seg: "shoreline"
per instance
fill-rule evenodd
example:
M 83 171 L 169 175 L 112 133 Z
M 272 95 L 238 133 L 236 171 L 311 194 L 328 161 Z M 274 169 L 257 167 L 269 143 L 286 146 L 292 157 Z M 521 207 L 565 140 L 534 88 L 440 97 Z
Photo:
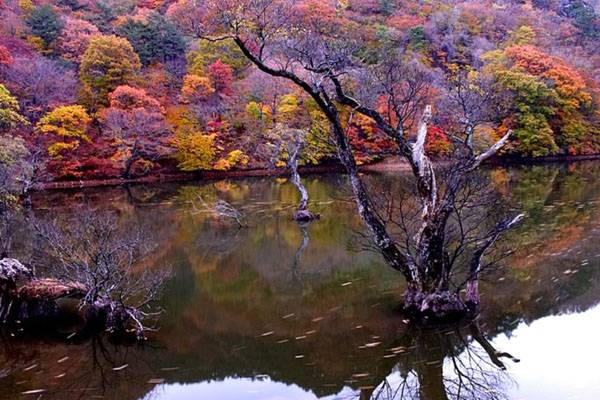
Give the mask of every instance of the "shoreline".
M 159 173 L 138 178 L 127 179 L 123 178 L 115 178 L 95 180 L 52 181 L 37 183 L 31 190 L 38 191 L 118 186 L 132 184 L 140 184 L 163 183 L 198 181 L 207 181 L 234 178 L 260 177 L 271 176 L 282 176 L 288 173 L 287 169 L 258 168 L 243 170 L 219 171 L 214 170 L 191 173 L 184 172 L 176 173 Z M 513 165 L 562 164 L 600 159 L 600 154 L 593 155 L 569 156 L 551 156 L 532 158 L 506 156 L 493 158 L 488 161 L 488 165 L 494 166 Z M 395 156 L 373 163 L 359 166 L 360 172 L 384 172 L 407 171 L 411 168 L 407 163 Z M 344 173 L 343 167 L 338 164 L 300 167 L 300 174 Z M 443 163 L 442 160 L 436 163 Z

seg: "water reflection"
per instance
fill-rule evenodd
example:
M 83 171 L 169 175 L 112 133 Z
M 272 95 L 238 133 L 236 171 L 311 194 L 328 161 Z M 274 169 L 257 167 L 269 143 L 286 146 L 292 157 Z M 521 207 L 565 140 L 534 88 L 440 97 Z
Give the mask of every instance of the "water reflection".
M 123 220 L 145 225 L 161 240 L 148 266 L 171 265 L 175 273 L 162 303 L 167 312 L 162 321 L 162 329 L 143 345 L 114 344 L 102 339 L 73 342 L 65 339 L 69 332 L 58 338 L 36 337 L 34 332 L 3 332 L 0 350 L 0 399 L 28 397 L 63 400 L 99 397 L 111 399 L 177 398 L 294 399 L 330 398 L 437 399 L 563 398 L 555 394 L 575 392 L 583 399 L 597 399 L 598 389 L 587 361 L 597 357 L 592 336 L 599 326 L 596 305 L 600 299 L 600 208 L 600 163 L 585 163 L 570 167 L 543 166 L 490 171 L 494 184 L 509 203 L 528 212 L 528 221 L 506 238 L 519 244 L 519 250 L 503 263 L 507 267 L 489 273 L 482 284 L 483 313 L 479 322 L 481 336 L 468 327 L 453 330 L 418 332 L 408 327 L 393 311 L 404 286 L 401 277 L 384 266 L 377 254 L 351 251 L 348 246 L 362 226 L 344 188 L 344 178 L 329 174 L 306 179 L 322 221 L 300 227 L 288 217 L 296 201 L 294 188 L 287 183 L 261 179 L 194 184 L 131 187 L 129 191 L 113 188 L 40 193 L 33 200 L 35 214 L 41 218 L 77 212 L 79 206 L 117 210 Z M 200 195 L 209 202 L 222 198 L 247 214 L 251 228 L 238 230 L 204 213 L 194 213 L 191 201 Z M 508 374 L 498 367 L 485 349 L 485 337 L 500 351 L 508 351 L 523 361 L 518 364 L 503 358 Z M 34 259 L 34 243 L 27 226 L 21 226 L 16 242 L 23 257 Z M 368 177 L 375 186 L 378 181 L 400 185 L 403 179 L 392 174 Z M 575 336 L 574 341 L 563 338 L 566 334 Z

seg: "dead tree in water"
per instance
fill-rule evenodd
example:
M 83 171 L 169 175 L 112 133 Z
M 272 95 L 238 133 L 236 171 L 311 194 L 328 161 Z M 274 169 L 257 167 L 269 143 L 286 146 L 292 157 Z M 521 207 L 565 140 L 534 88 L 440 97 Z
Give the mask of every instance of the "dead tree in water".
M 296 188 L 300 195 L 300 200 L 296 210 L 293 214 L 293 219 L 298 222 L 309 222 L 320 218 L 319 214 L 312 213 L 308 208 L 309 202 L 309 194 L 307 189 L 302 182 L 299 172 L 299 164 L 303 150 L 306 144 L 307 136 L 306 132 L 301 129 L 295 129 L 278 124 L 266 134 L 269 143 L 265 149 L 272 164 L 277 164 L 283 159 L 290 172 L 290 181 Z
M 484 241 L 471 243 L 464 249 L 471 253 L 468 297 L 462 298 L 459 293 L 460 288 L 451 289 L 451 275 L 454 269 L 447 236 L 450 220 L 456 209 L 456 198 L 481 164 L 499 151 L 511 137 L 510 131 L 486 149 L 477 150 L 474 138 L 478 126 L 486 122 L 500 122 L 490 114 L 500 109 L 502 102 L 495 89 L 475 82 L 458 86 L 458 90 L 439 88 L 453 93 L 458 102 L 453 110 L 458 117 L 450 135 L 454 146 L 454 156 L 441 182 L 426 152 L 426 143 L 432 116 L 432 107 L 422 107 L 430 100 L 429 91 L 434 79 L 417 61 L 407 64 L 405 60 L 410 55 L 398 47 L 385 47 L 367 62 L 364 56 L 367 33 L 341 10 L 322 19 L 310 14 L 310 7 L 300 7 L 292 0 L 208 0 L 214 30 L 204 35 L 207 40 L 233 40 L 245 56 L 261 71 L 273 77 L 285 79 L 294 84 L 313 100 L 331 125 L 331 133 L 340 161 L 347 173 L 360 215 L 370 231 L 372 239 L 388 265 L 402 273 L 408 284 L 403 306 L 404 312 L 416 320 L 423 321 L 455 319 L 478 313 L 479 295 L 476 284 L 484 256 L 501 234 L 518 223 L 523 216 L 512 217 L 500 222 L 483 235 Z M 345 130 L 347 114 L 359 114 L 372 120 L 396 145 L 395 152 L 410 165 L 421 208 L 419 228 L 412 251 L 403 251 L 376 207 L 367 188 L 359 174 L 353 150 Z M 416 140 L 409 140 L 410 129 L 418 121 Z
M 194 209 L 194 213 L 209 213 L 214 215 L 216 219 L 223 220 L 231 220 L 235 222 L 239 228 L 247 228 L 248 225 L 245 214 L 223 199 L 219 199 L 210 206 L 201 195 L 197 197 L 200 207 L 197 206 L 196 202 L 192 202 L 192 206 Z
M 153 329 L 146 322 L 154 320 L 159 313 L 153 306 L 170 274 L 168 271 L 150 271 L 140 266 L 153 249 L 149 236 L 141 230 L 122 226 L 115 214 L 89 211 L 83 213 L 82 217 L 45 224 L 37 224 L 36 229 L 44 244 L 44 265 L 49 267 L 47 274 L 60 283 L 69 282 L 77 285 L 81 292 L 79 308 L 84 316 L 87 327 L 105 329 L 117 335 L 133 333 L 139 338 L 144 338 L 145 333 Z

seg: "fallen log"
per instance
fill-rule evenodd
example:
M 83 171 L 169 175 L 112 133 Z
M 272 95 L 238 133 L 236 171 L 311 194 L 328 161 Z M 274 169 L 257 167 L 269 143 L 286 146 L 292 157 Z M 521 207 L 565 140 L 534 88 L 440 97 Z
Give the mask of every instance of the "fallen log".
M 145 327 L 141 323 L 142 315 L 139 310 L 125 306 L 108 298 L 97 299 L 89 303 L 84 301 L 90 290 L 87 286 L 79 282 L 66 282 L 52 278 L 36 278 L 31 270 L 17 260 L 5 258 L 0 260 L 0 324 L 9 325 L 17 322 L 22 325 L 42 323 L 44 327 L 50 329 L 53 323 L 68 319 L 77 320 L 83 331 L 106 331 L 115 335 L 128 336 L 133 334 L 139 339 L 143 339 Z M 60 307 L 68 299 L 78 300 L 78 307 Z

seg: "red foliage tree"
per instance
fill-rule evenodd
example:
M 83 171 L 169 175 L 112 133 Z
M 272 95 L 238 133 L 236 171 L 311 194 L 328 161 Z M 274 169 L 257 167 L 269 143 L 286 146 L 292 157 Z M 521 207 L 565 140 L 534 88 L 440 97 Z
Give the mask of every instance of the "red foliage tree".
M 450 140 L 448 136 L 444 130 L 437 126 L 429 126 L 428 131 L 426 145 L 426 150 L 428 154 L 435 156 L 444 156 L 448 155 L 451 151 L 452 147 Z
M 233 81 L 233 75 L 231 67 L 219 59 L 208 66 L 208 74 L 212 82 L 213 86 L 217 93 L 228 96 L 231 96 L 233 93 L 232 85 Z
M 153 162 L 168 153 L 170 149 L 167 143 L 168 130 L 163 108 L 158 101 L 147 94 L 144 90 L 125 85 L 116 88 L 109 96 L 109 107 L 101 112 L 100 120 L 105 130 L 112 140 L 112 146 L 116 152 L 113 158 L 122 164 L 123 177 L 130 178 L 133 172 L 140 173 L 145 172 L 153 166 Z
M 12 56 L 10 52 L 5 46 L 1 45 L 0 46 L 0 68 L 7 67 L 11 65 L 13 61 L 13 60 Z

